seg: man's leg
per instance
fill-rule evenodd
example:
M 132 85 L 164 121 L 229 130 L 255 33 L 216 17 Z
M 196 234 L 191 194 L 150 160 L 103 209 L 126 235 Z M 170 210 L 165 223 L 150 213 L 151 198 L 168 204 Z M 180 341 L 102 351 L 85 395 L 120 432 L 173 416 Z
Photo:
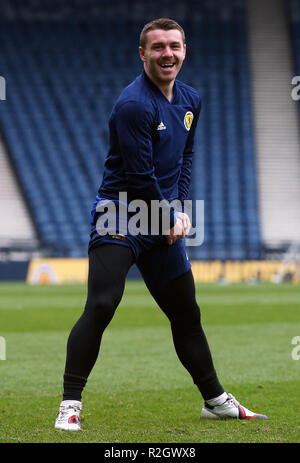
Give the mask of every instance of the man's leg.
M 80 401 L 83 388 L 98 356 L 103 332 L 111 320 L 117 307 L 121 300 L 124 289 L 126 276 L 130 267 L 133 263 L 133 254 L 129 247 L 117 244 L 104 244 L 93 249 L 89 255 L 88 293 L 85 308 L 83 313 L 72 329 L 69 336 L 67 346 L 67 352 L 64 379 L 64 388 L 63 399 Z
M 194 382 L 200 390 L 205 400 L 217 397 L 225 392 L 224 391 L 217 378 L 207 340 L 201 325 L 200 310 L 195 297 L 195 285 L 190 263 L 187 256 L 183 239 L 169 246 L 165 240 L 152 248 L 150 252 L 145 252 L 140 255 L 137 261 L 137 265 L 150 292 L 159 306 L 170 320 L 174 344 L 178 356 L 181 362 L 191 375 Z
M 204 399 L 207 400 L 218 397 L 225 392 L 219 381 L 215 370 L 209 346 L 204 332 L 201 323 L 200 309 L 197 303 L 195 295 L 195 288 L 193 275 L 191 269 L 185 273 L 169 282 L 164 289 L 157 293 L 152 290 L 152 294 L 157 303 L 166 315 L 170 321 L 174 344 L 177 355 L 183 365 L 191 375 L 194 382 L 200 391 Z
M 175 348 L 180 361 L 190 374 L 203 397 L 205 402 L 200 415 L 204 418 L 215 419 L 225 418 L 246 419 L 268 419 L 265 415 L 252 412 L 238 402 L 232 394 L 228 394 L 224 390 L 218 379 L 213 363 L 211 353 L 201 323 L 200 310 L 196 300 L 194 278 L 186 254 L 183 242 L 179 239 L 175 244 L 164 246 L 163 244 L 152 249 L 150 253 L 143 253 L 137 263 L 149 290 L 159 306 L 170 320 L 171 327 Z

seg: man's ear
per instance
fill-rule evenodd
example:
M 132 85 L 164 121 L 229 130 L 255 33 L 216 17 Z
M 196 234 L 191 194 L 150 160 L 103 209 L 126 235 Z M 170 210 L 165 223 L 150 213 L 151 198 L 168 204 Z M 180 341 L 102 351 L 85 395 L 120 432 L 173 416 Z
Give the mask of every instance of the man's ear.
M 186 56 L 186 44 L 184 44 L 184 60 Z
M 144 49 L 140 46 L 139 47 L 139 52 L 141 60 L 144 62 L 146 61 L 145 57 L 145 53 Z

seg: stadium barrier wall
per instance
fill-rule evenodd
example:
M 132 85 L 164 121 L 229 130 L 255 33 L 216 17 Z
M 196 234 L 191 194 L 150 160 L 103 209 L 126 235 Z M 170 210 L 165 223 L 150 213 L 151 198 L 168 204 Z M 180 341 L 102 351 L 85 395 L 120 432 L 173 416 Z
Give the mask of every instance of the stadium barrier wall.
M 250 282 L 277 282 L 281 281 L 281 278 L 284 274 L 283 281 L 290 281 L 296 283 L 300 282 L 300 268 L 299 264 L 292 262 L 285 266 L 284 266 L 282 261 L 228 261 L 224 262 L 220 261 L 209 262 L 197 261 L 192 262 L 192 266 L 195 282 L 210 282 L 229 283 Z
M 28 273 L 29 263 L 29 261 L 15 261 L 11 262 L 7 261 L 9 262 L 0 262 L 0 281 L 25 281 Z
M 80 283 L 86 283 L 88 275 L 88 258 L 50 258 L 48 259 L 34 259 L 30 261 L 26 279 L 27 283 L 32 284 L 65 284 L 69 283 L 73 284 Z M 132 279 L 141 278 L 140 271 L 134 266 L 129 270 L 128 278 Z
M 280 277 L 284 271 L 284 277 L 283 281 L 290 281 L 298 284 L 300 280 L 300 266 L 294 262 L 289 263 L 288 266 L 283 267 L 283 261 L 226 261 L 228 262 L 216 261 L 209 262 L 201 261 L 192 261 L 192 269 L 194 276 L 196 282 L 210 283 L 214 283 L 265 282 L 277 282 L 281 281 Z M 30 261 L 27 274 L 26 280 L 28 284 L 55 284 L 78 283 L 86 283 L 88 274 L 88 258 L 70 258 L 53 258 L 51 259 L 35 259 Z M 136 266 L 133 266 L 128 275 L 130 279 L 142 278 Z

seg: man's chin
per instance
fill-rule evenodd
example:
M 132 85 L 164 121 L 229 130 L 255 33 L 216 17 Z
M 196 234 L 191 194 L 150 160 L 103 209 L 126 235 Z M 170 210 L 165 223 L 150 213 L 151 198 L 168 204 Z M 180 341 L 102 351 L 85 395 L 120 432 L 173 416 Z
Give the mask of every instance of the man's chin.
M 160 81 L 165 84 L 170 83 L 174 81 L 178 73 L 177 71 L 175 72 L 173 71 L 168 73 L 160 72 L 158 76 L 157 76 Z
M 167 78 L 165 79 L 173 80 L 176 76 L 178 74 L 178 70 L 177 65 L 176 67 L 169 69 L 164 69 L 159 67 L 159 73 L 162 78 Z
M 161 72 L 160 70 L 153 72 L 148 72 L 146 69 L 146 72 L 149 78 L 157 85 L 167 85 L 173 83 L 176 78 L 178 73 L 176 68 L 176 71 L 172 70 L 172 72 Z

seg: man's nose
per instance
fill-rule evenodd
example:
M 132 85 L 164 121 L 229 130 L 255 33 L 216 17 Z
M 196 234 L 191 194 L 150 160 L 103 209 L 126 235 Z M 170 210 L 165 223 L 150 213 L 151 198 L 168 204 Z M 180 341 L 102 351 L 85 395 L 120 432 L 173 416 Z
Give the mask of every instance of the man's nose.
M 163 56 L 168 57 L 172 57 L 173 55 L 172 49 L 168 46 L 167 45 L 164 49 L 163 54 Z

